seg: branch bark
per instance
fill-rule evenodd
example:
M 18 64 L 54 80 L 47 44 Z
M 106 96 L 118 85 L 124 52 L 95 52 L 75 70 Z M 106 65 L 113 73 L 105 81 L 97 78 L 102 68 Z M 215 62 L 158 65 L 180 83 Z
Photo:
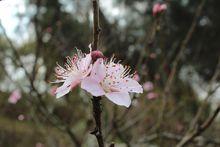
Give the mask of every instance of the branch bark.
M 102 113 L 101 109 L 100 104 L 101 106 L 101 97 L 94 97 L 92 98 L 93 110 L 93 116 L 95 120 L 96 126 L 94 130 L 94 131 L 91 132 L 91 134 L 95 135 L 98 143 L 99 147 L 104 147 L 104 143 L 102 134 L 101 123 L 101 111 Z
M 99 38 L 99 33 L 100 35 L 101 29 L 99 23 L 99 0 L 92 0 L 93 6 L 93 39 L 92 48 L 93 50 L 97 50 Z
M 95 129 L 90 133 L 94 135 L 95 135 L 98 143 L 99 147 L 104 147 L 104 143 L 102 134 L 101 121 L 101 111 L 102 113 L 101 106 L 101 97 L 94 97 L 92 98 L 93 110 L 93 115 L 96 125 Z M 99 1 L 97 0 L 92 0 L 93 8 L 93 34 L 92 51 L 97 50 L 98 45 L 99 37 L 101 30 L 100 26 L 99 25 Z

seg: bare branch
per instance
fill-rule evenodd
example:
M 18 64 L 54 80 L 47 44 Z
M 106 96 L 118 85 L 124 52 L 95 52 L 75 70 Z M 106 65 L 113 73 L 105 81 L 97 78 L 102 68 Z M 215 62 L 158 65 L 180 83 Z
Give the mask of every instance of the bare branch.
M 97 141 L 99 145 L 99 147 L 104 147 L 104 143 L 102 134 L 101 121 L 101 106 L 100 108 L 101 102 L 101 97 L 94 97 L 92 98 L 93 110 L 93 116 L 95 120 L 96 126 L 94 130 L 90 133 L 93 134 L 96 136 Z M 97 50 L 99 38 L 99 35 L 101 30 L 99 24 L 99 1 L 97 0 L 92 0 L 93 8 L 93 40 L 92 47 L 93 51 L 96 50 Z
M 190 142 L 197 136 L 201 134 L 209 127 L 210 127 L 210 126 L 217 116 L 220 111 L 220 104 L 215 110 L 213 114 L 206 120 L 204 122 L 202 125 L 196 126 L 198 127 L 191 132 L 184 136 L 180 142 L 178 143 L 176 147 L 182 147 L 186 145 Z
M 186 48 L 186 46 L 191 38 L 195 30 L 197 23 L 197 21 L 199 17 L 200 16 L 203 9 L 204 5 L 206 1 L 207 0 L 202 0 L 198 7 L 197 7 L 195 15 L 191 25 L 185 37 L 180 46 L 180 49 L 177 55 L 174 60 L 173 65 L 172 63 L 172 68 L 167 81 L 165 85 L 164 92 L 163 90 L 162 97 L 163 101 L 162 103 L 162 107 L 159 115 L 159 119 L 157 124 L 155 128 L 159 128 L 164 116 L 165 111 L 167 103 L 167 99 L 169 95 L 169 92 L 171 87 L 176 74 L 178 64 L 181 58 L 183 53 Z

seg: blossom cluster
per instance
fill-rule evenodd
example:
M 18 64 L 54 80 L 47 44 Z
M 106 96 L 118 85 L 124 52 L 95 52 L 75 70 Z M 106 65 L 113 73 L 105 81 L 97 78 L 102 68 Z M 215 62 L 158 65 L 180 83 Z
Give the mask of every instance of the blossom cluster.
M 132 74 L 130 74 L 130 68 L 119 63 L 120 62 L 115 62 L 115 58 L 112 58 L 109 60 L 103 56 L 101 52 L 97 51 L 91 51 L 90 47 L 90 53 L 86 54 L 81 52 L 80 50 L 77 50 L 77 54 L 74 55 L 73 58 L 67 56 L 67 60 L 63 68 L 58 63 L 55 69 L 55 73 L 57 80 L 52 83 L 63 83 L 62 86 L 58 87 L 55 92 L 57 99 L 69 93 L 72 89 L 78 85 L 80 85 L 80 87 L 96 97 L 101 96 L 105 96 L 111 101 L 116 104 L 123 106 L 129 107 L 131 103 L 131 99 L 128 93 L 143 93 L 143 89 L 141 85 L 136 81 Z

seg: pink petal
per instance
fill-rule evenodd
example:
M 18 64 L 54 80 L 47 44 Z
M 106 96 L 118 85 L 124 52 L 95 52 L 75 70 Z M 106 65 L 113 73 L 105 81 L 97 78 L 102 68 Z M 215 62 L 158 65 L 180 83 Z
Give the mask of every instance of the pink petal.
M 114 103 L 118 105 L 125 106 L 125 107 L 129 107 L 131 103 L 131 100 L 129 94 L 126 92 L 110 92 L 112 93 L 107 93 L 105 94 L 108 99 Z
M 85 58 L 82 58 L 81 63 L 82 70 L 83 69 L 85 70 L 88 69 L 90 64 L 91 64 L 92 59 L 91 54 L 87 54 Z
M 100 59 L 96 59 L 98 60 L 94 63 L 93 68 L 91 72 L 91 76 L 90 74 L 91 78 L 92 78 L 96 81 L 99 82 L 103 80 L 106 74 L 106 68 L 103 62 L 103 59 L 102 58 L 98 58 Z
M 81 83 L 81 88 L 92 94 L 94 96 L 101 96 L 105 94 L 104 90 L 103 89 L 99 83 L 95 80 L 90 77 L 87 77 L 83 79 Z
M 135 80 L 131 78 L 126 78 L 122 79 L 120 83 L 117 85 L 116 84 L 116 88 L 117 88 L 123 91 L 138 93 L 143 93 L 143 89 L 141 85 Z

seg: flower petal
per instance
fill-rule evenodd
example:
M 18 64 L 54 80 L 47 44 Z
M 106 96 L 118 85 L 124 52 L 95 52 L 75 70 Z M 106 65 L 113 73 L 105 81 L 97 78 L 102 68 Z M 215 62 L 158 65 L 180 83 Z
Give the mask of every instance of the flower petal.
M 62 86 L 61 86 L 57 88 L 55 94 L 56 92 L 56 98 L 59 98 L 63 96 L 68 93 L 71 89 L 80 83 L 80 76 L 78 76 L 74 75 L 76 76 L 71 76 L 66 79 Z
M 131 100 L 128 92 L 110 92 L 112 93 L 107 93 L 105 94 L 108 99 L 114 103 L 118 105 L 125 106 L 125 107 L 129 107 L 131 103 Z
M 104 90 L 103 89 L 99 83 L 95 80 L 90 77 L 87 77 L 83 79 L 81 83 L 81 88 L 92 94 L 94 96 L 101 96 L 105 94 Z
M 59 98 L 65 95 L 70 92 L 71 88 L 71 86 L 67 86 L 69 87 L 62 85 L 61 87 L 57 88 L 56 93 L 56 98 Z
M 91 75 L 90 75 L 92 79 L 93 79 L 98 82 L 102 81 L 106 75 L 106 68 L 103 62 L 103 60 L 101 57 L 100 59 L 96 59 L 98 60 L 94 63 L 93 68 L 91 72 Z
M 85 70 L 89 68 L 89 64 L 90 66 L 92 59 L 91 54 L 92 53 L 88 54 L 83 58 L 81 60 L 81 68 Z
M 120 82 L 116 85 L 114 87 L 123 91 L 138 93 L 143 93 L 143 89 L 141 85 L 135 80 L 131 78 L 125 77 L 127 78 L 122 79 L 121 82 Z

